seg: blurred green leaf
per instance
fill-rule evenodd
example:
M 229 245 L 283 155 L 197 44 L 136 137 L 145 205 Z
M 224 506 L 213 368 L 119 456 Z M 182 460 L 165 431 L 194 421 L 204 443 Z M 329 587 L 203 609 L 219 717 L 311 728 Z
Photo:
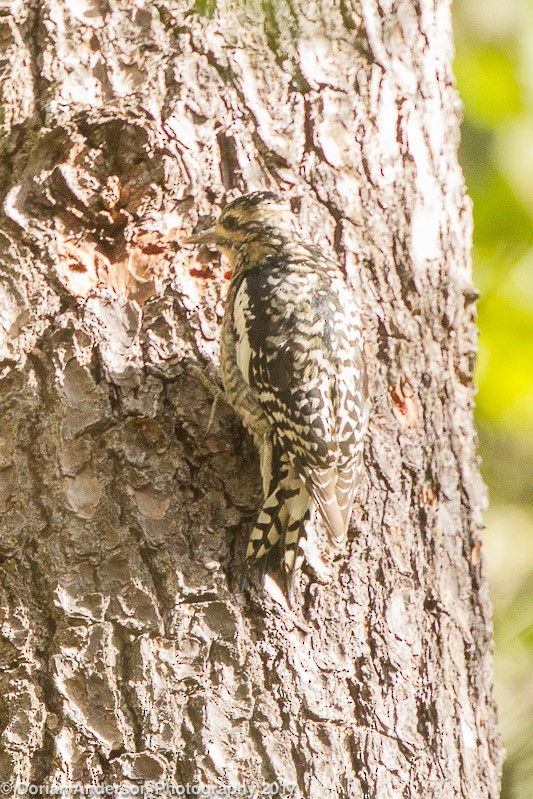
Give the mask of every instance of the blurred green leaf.
M 523 644 L 525 644 L 529 648 L 533 648 L 533 623 L 532 623 L 520 633 L 520 638 Z
M 523 108 L 521 88 L 517 78 L 516 61 L 512 53 L 490 47 L 474 46 L 470 48 L 462 48 L 457 52 L 454 67 L 456 78 L 465 107 L 465 114 L 479 124 L 490 128 L 521 112 Z
M 493 167 L 480 175 L 472 176 L 466 175 L 469 192 L 474 202 L 474 243 L 483 245 L 489 243 L 497 243 L 501 249 L 502 245 L 511 246 L 520 245 L 516 254 L 520 256 L 526 243 L 533 243 L 533 220 L 525 208 L 521 205 L 509 184 Z
M 518 431 L 525 426 L 533 425 L 533 315 L 522 310 L 499 293 L 495 293 L 481 300 L 479 306 L 480 341 L 488 350 L 488 356 L 477 374 L 478 395 L 477 406 L 484 416 L 512 430 Z

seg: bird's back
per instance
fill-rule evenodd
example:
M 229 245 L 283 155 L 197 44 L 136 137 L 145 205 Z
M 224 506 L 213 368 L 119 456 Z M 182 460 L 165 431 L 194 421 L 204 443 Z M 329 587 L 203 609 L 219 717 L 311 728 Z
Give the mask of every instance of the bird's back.
M 237 332 L 236 349 L 240 369 L 274 426 L 278 436 L 293 456 L 302 459 L 308 467 L 322 468 L 333 465 L 349 456 L 350 422 L 346 415 L 357 416 L 356 399 L 361 387 L 363 370 L 358 317 L 350 291 L 339 268 L 320 261 L 313 251 L 309 254 L 303 251 L 291 262 L 278 262 L 273 258 L 245 274 L 236 290 L 232 309 L 233 323 Z

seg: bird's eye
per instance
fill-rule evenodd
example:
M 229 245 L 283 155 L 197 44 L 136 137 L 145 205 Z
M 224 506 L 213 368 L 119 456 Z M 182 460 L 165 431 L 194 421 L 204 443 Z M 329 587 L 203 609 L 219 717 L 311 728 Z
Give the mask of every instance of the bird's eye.
M 239 226 L 239 222 L 237 217 L 231 215 L 223 219 L 223 227 L 227 230 L 236 230 Z

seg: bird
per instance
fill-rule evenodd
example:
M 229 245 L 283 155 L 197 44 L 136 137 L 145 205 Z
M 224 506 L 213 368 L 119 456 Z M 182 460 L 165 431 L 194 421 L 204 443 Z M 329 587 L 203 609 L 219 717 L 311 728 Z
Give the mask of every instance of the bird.
M 357 304 L 341 267 L 307 237 L 292 209 L 288 198 L 270 191 L 256 191 L 243 195 L 226 204 L 214 226 L 186 238 L 186 244 L 210 244 L 228 258 L 231 274 L 221 330 L 221 376 L 227 402 L 231 405 L 253 437 L 260 454 L 264 501 L 251 533 L 245 559 L 245 576 L 252 564 L 266 560 L 273 548 L 279 545 L 287 597 L 292 607 L 297 575 L 304 561 L 309 525 L 316 507 L 334 546 L 339 547 L 346 537 L 355 495 L 363 470 L 363 449 L 368 419 L 367 383 L 362 332 Z

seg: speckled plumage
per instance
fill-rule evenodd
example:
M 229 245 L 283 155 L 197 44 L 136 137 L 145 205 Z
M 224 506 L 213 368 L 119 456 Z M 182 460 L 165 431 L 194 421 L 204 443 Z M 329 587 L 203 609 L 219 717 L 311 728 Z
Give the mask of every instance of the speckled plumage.
M 281 539 L 284 567 L 288 576 L 289 598 L 293 594 L 294 578 L 303 559 L 306 528 L 315 504 L 333 540 L 339 543 L 345 537 L 362 464 L 363 441 L 366 428 L 366 382 L 358 312 L 342 271 L 313 245 L 306 242 L 286 201 L 266 191 L 243 196 L 226 206 L 214 228 L 206 234 L 229 259 L 233 270 L 221 335 L 222 376 L 227 399 L 251 431 L 260 450 L 265 502 L 252 532 L 246 556 L 249 563 L 264 557 Z

